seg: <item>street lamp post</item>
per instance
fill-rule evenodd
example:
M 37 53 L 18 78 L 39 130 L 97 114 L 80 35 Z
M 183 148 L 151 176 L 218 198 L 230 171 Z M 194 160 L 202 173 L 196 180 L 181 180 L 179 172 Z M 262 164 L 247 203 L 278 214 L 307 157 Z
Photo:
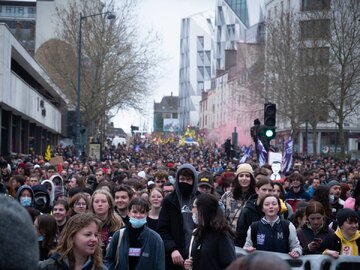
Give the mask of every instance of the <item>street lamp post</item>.
M 100 13 L 83 16 L 81 12 L 79 15 L 79 28 L 78 39 L 77 70 L 77 92 L 76 113 L 76 135 L 75 142 L 76 152 L 76 156 L 79 157 L 81 156 L 81 152 L 80 133 L 80 104 L 81 82 L 81 57 L 82 35 L 82 20 L 83 20 L 89 17 L 93 17 L 101 15 L 107 15 L 107 19 L 114 19 L 115 17 L 116 16 L 109 11 L 106 12 Z

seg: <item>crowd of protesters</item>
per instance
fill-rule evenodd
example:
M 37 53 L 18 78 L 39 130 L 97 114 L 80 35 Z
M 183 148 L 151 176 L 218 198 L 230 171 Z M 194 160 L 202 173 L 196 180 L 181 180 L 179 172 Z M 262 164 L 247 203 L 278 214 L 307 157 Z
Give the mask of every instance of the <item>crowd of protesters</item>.
M 26 209 L 30 220 L 21 221 L 27 226 L 32 223 L 35 242 L 34 253 L 23 256 L 35 256 L 40 264 L 33 268 L 29 264 L 20 269 L 92 269 L 223 269 L 237 265 L 234 246 L 238 246 L 250 253 L 261 250 L 285 253 L 296 259 L 304 254 L 324 254 L 336 258 L 340 255 L 360 256 L 359 214 L 360 210 L 360 160 L 338 160 L 324 156 L 308 157 L 294 156 L 292 169 L 288 172 L 280 172 L 281 177 L 271 180 L 272 168 L 269 164 L 260 167 L 254 157 L 239 165 L 239 159 L 231 158 L 224 148 L 213 143 L 179 145 L 179 141 L 156 142 L 149 140 L 135 140 L 129 145 L 117 145 L 105 149 L 101 161 L 74 157 L 72 147 L 52 149 L 52 156 L 62 159 L 44 160 L 43 156 L 30 155 L 25 157 L 16 156 L 0 158 L 1 177 L 0 192 L 5 194 L 13 212 Z M 6 234 L 12 234 L 12 227 L 8 225 Z M 14 220 L 19 217 L 14 213 Z M 9 256 L 7 263 L 12 263 Z

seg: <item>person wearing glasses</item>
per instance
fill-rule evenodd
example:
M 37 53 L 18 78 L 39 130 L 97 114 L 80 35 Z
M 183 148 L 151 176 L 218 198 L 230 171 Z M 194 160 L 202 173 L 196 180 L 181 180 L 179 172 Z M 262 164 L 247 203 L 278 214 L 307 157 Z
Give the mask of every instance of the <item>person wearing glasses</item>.
M 73 216 L 77 214 L 84 213 L 89 209 L 89 203 L 86 197 L 87 196 L 82 193 L 78 193 L 71 197 L 71 198 L 69 202 L 69 210 L 68 215 L 69 217 Z

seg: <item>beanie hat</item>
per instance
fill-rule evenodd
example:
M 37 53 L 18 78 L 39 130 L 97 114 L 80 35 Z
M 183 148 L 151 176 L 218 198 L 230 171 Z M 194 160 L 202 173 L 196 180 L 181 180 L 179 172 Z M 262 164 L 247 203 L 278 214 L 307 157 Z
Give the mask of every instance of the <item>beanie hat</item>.
M 248 173 L 253 176 L 253 170 L 250 164 L 246 163 L 242 163 L 244 164 L 241 164 L 237 167 L 236 176 L 241 173 Z
M 336 180 L 331 180 L 327 185 L 330 189 L 332 186 L 336 186 L 336 185 L 340 186 L 340 183 Z
M 8 196 L 0 195 L 0 227 L 3 233 L 0 234 L 0 269 L 34 270 L 38 268 L 39 255 L 37 239 L 35 230 L 30 216 L 26 209 L 20 205 L 17 201 Z
M 355 211 L 351 209 L 347 208 L 344 208 L 339 210 L 336 216 L 336 219 L 338 223 L 339 228 L 341 226 L 342 226 L 345 221 L 349 218 L 353 217 L 357 219 L 358 221 L 359 217 Z

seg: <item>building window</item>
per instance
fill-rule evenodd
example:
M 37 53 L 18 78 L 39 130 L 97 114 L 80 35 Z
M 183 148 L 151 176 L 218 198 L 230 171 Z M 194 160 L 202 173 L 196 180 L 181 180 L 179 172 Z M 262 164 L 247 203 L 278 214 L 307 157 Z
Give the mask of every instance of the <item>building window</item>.
M 204 91 L 204 82 L 202 81 L 198 81 L 197 84 L 197 92 L 200 93 L 203 91 Z
M 330 20 L 326 19 L 322 19 L 324 20 L 316 20 L 302 21 L 300 22 L 300 26 L 301 36 L 302 40 L 311 39 L 315 40 L 318 39 L 329 39 L 330 35 Z
M 302 11 L 310 11 L 321 10 L 325 10 L 330 9 L 330 0 L 302 0 Z
M 197 48 L 198 52 L 199 50 L 203 50 L 204 46 L 204 37 L 202 36 L 198 36 L 197 39 Z

